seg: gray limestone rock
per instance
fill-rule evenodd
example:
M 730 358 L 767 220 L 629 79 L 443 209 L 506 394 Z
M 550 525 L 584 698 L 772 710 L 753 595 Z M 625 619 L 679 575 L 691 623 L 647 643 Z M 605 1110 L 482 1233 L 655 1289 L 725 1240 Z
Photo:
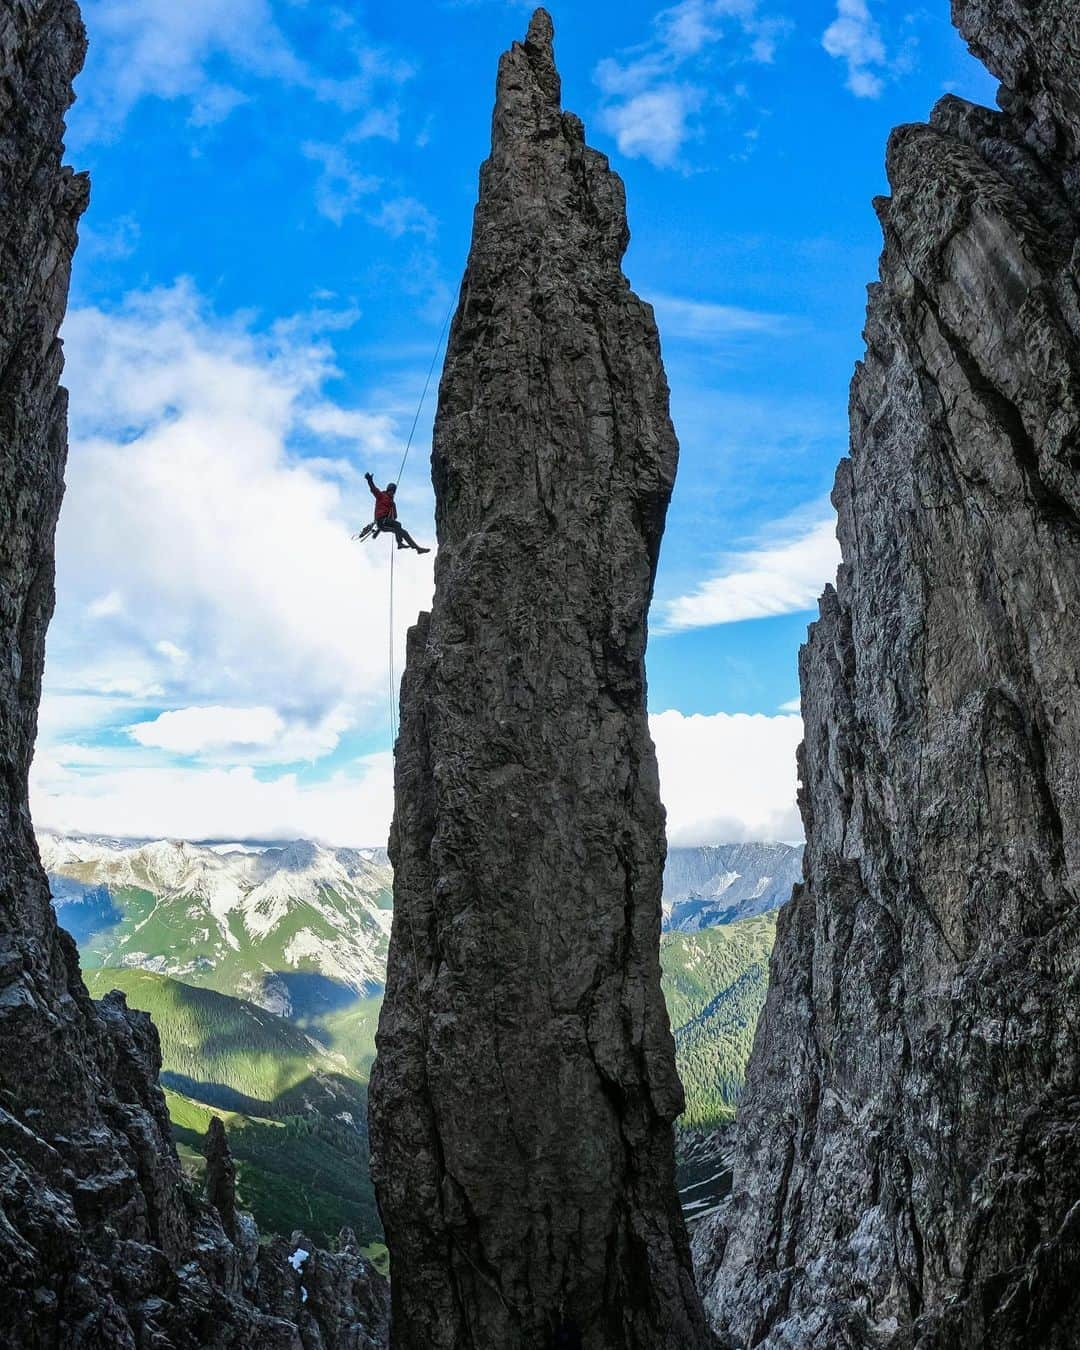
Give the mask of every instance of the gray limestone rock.
M 586 146 L 580 120 L 561 110 L 550 17 L 541 9 L 500 64 L 491 156 L 483 167 L 473 241 L 442 380 L 433 459 L 439 544 L 434 607 L 410 633 L 396 768 L 394 927 L 371 1093 L 373 1167 L 392 1260 L 392 1343 L 399 1350 L 498 1350 L 580 1344 L 591 1350 L 692 1350 L 711 1343 L 690 1272 L 688 1244 L 674 1186 L 672 1122 L 684 1104 L 660 985 L 659 942 L 664 823 L 643 695 L 646 616 L 677 453 L 653 312 L 630 291 L 620 265 L 628 240 L 623 186 L 602 155 Z
M 204 1153 L 206 1161 L 205 1192 L 208 1202 L 217 1212 L 226 1233 L 231 1239 L 235 1236 L 237 1223 L 236 1172 L 223 1122 L 215 1115 L 210 1122 L 204 1142 Z
M 1080 7 L 957 0 L 954 15 L 975 49 L 1004 82 L 998 113 L 946 97 L 926 125 L 900 127 L 888 145 L 891 197 L 877 203 L 885 238 L 879 283 L 871 288 L 864 357 L 851 388 L 851 457 L 840 465 L 834 494 L 844 561 L 800 658 L 806 739 L 801 754 L 801 804 L 806 828 L 805 883 L 780 917 L 770 985 L 739 1118 L 735 1192 L 727 1213 L 694 1235 L 709 1315 L 731 1346 L 1055 1349 L 1080 1344 L 1080 415 Z
M 38 1350 L 219 1350 L 234 1348 L 367 1350 L 380 1344 L 387 1299 L 384 1283 L 356 1251 L 325 1258 L 334 1277 L 323 1281 L 296 1320 L 265 1313 L 259 1291 L 269 1288 L 251 1221 L 241 1214 L 230 1242 L 216 1213 L 196 1198 L 183 1179 L 158 1081 L 161 1059 L 157 1033 L 148 1016 L 129 1010 L 120 993 L 93 1004 L 81 980 L 74 943 L 56 924 L 30 821 L 26 780 L 35 737 L 46 628 L 53 608 L 53 538 L 62 492 L 66 442 L 66 395 L 58 385 L 63 361 L 57 333 L 64 312 L 78 217 L 87 202 L 87 181 L 61 166 L 63 120 L 85 49 L 82 26 L 73 0 L 14 0 L 0 7 L 0 1273 L 0 1345 Z

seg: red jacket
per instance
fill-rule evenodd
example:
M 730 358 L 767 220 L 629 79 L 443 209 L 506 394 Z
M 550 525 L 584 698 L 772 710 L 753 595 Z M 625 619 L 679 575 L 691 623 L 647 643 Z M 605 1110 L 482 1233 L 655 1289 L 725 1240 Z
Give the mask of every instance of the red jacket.
M 393 496 L 387 492 L 377 489 L 369 474 L 367 478 L 370 489 L 375 498 L 374 516 L 377 523 L 387 519 L 396 520 L 397 516 L 396 507 Z

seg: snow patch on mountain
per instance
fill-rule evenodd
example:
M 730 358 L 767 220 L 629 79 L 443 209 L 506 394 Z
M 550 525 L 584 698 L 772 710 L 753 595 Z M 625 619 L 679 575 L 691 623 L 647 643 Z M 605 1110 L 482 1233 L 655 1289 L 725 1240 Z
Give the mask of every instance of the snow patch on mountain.
M 295 1013 L 297 992 L 288 982 L 299 974 L 319 976 L 362 998 L 382 982 L 391 920 L 392 873 L 383 849 L 330 849 L 303 839 L 282 845 L 219 843 L 203 846 L 182 841 L 126 841 L 94 837 L 70 837 L 43 833 L 38 841 L 61 922 L 77 933 L 85 965 L 139 966 L 243 996 L 281 1016 Z
M 750 843 L 669 849 L 663 890 L 663 925 L 666 930 L 694 931 L 735 921 L 777 908 L 790 898 L 793 885 L 801 879 L 803 846 L 779 843 Z

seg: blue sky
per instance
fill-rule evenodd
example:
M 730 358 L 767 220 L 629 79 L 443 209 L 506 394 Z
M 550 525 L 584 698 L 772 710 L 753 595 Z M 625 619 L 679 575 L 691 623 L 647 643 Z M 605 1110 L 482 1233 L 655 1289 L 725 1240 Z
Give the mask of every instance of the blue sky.
M 303 0 L 87 0 L 90 54 L 69 119 L 68 161 L 93 177 L 65 330 L 73 432 L 33 800 L 39 825 L 126 834 L 221 835 L 309 834 L 341 842 L 381 841 L 389 813 L 387 550 L 348 541 L 370 510 L 362 471 L 394 477 L 430 359 L 464 265 L 499 53 L 526 29 L 530 7 L 497 0 L 436 0 L 396 6 Z M 870 199 L 885 190 L 884 145 L 892 125 L 923 118 L 945 90 L 992 103 L 995 87 L 948 24 L 947 2 L 758 0 L 602 1 L 553 7 L 565 100 L 626 180 L 633 240 L 625 266 L 633 286 L 656 306 L 683 454 L 658 579 L 649 657 L 650 707 L 674 841 L 799 835 L 793 808 L 798 648 L 836 559 L 828 494 L 846 439 L 846 395 L 881 237 Z M 425 411 L 400 496 L 408 525 L 430 543 L 432 503 L 427 467 L 433 399 Z M 407 556 L 397 569 L 397 666 L 406 625 L 431 598 L 431 561 Z

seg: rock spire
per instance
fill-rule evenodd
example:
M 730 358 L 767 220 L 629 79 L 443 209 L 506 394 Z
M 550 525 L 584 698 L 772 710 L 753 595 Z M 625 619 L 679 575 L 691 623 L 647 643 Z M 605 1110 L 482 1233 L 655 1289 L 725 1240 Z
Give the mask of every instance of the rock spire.
M 217 1212 L 227 1235 L 235 1239 L 237 1227 L 236 1171 L 223 1122 L 218 1116 L 212 1116 L 204 1142 L 203 1151 L 206 1162 L 205 1185 L 206 1199 Z
M 498 1350 L 580 1344 L 591 1350 L 694 1350 L 708 1343 L 674 1184 L 672 1122 L 683 1106 L 657 961 L 665 829 L 643 695 L 646 616 L 677 453 L 653 312 L 631 292 L 620 265 L 628 240 L 623 186 L 602 155 L 586 146 L 581 121 L 561 109 L 550 16 L 542 9 L 500 63 L 490 159 L 483 166 L 471 249 L 442 379 L 432 464 L 439 540 L 434 608 L 410 633 L 396 769 L 394 925 L 370 1105 L 375 1179 L 392 1258 L 393 1343 L 397 1350 Z
M 926 124 L 898 128 L 888 146 L 891 197 L 876 203 L 885 235 L 879 282 L 871 288 L 865 357 L 851 387 L 851 456 L 841 463 L 834 492 L 844 561 L 800 658 L 806 736 L 801 762 L 806 878 L 781 916 L 768 995 L 740 1115 L 735 1194 L 729 1213 L 694 1237 L 711 1319 L 733 1345 L 780 1347 L 1066 1348 L 1080 1341 L 1080 775 L 1080 7 L 1005 0 L 956 0 L 953 14 L 972 47 L 1003 82 L 997 112 L 946 96 Z
M 6 1347 L 185 1350 L 302 1350 L 378 1350 L 386 1343 L 386 1286 L 357 1252 L 312 1254 L 311 1298 L 300 1300 L 281 1238 L 261 1250 L 250 1216 L 233 1214 L 229 1237 L 216 1213 L 196 1198 L 183 1180 L 158 1079 L 161 1046 L 149 1016 L 129 1010 L 118 992 L 95 1005 L 81 981 L 75 945 L 56 924 L 30 821 L 27 780 L 36 729 L 46 630 L 53 609 L 53 543 L 66 455 L 66 395 L 59 385 L 63 356 L 57 334 L 64 313 L 78 218 L 87 203 L 88 181 L 61 165 L 63 122 L 86 45 L 78 10 L 72 0 L 15 0 L 0 11 L 0 1272 L 0 1344 Z M 217 1186 L 217 1203 L 226 1203 L 228 1187 Z

